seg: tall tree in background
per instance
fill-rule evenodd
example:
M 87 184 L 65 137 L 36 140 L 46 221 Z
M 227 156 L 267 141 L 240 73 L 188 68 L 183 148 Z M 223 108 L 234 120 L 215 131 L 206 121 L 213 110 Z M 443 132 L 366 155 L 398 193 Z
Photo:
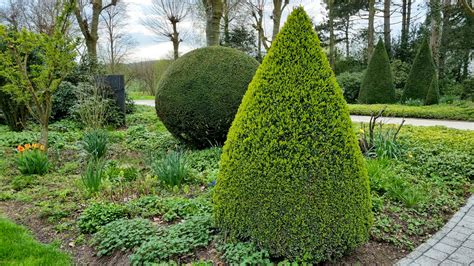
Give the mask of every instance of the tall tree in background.
M 179 48 L 180 44 L 183 40 L 181 37 L 182 35 L 177 25 L 185 20 L 189 13 L 189 2 L 184 0 L 153 0 L 150 12 L 151 16 L 142 21 L 146 27 L 157 35 L 159 40 L 165 39 L 171 41 L 173 45 L 173 56 L 175 60 L 179 57 Z
M 119 0 L 110 0 L 110 2 L 106 3 L 102 0 L 75 0 L 76 4 L 74 9 L 74 13 L 78 24 L 84 38 L 89 58 L 93 63 L 97 62 L 97 53 L 99 34 L 99 28 L 100 14 L 106 9 L 112 6 L 116 6 Z
M 106 36 L 105 40 L 106 40 L 103 51 L 104 60 L 108 66 L 108 72 L 112 74 L 117 73 L 119 65 L 123 63 L 130 49 L 133 45 L 133 42 L 124 30 L 127 23 L 126 5 L 124 2 L 106 9 L 101 15 L 104 26 L 104 32 Z
M 391 0 L 384 0 L 384 7 L 383 11 L 384 21 L 384 39 L 385 47 L 387 51 L 389 57 L 391 57 L 391 31 L 390 27 L 391 27 L 390 23 L 391 19 Z
M 233 21 L 238 17 L 239 13 L 239 11 L 243 8 L 245 4 L 245 0 L 224 0 L 223 3 L 224 4 L 223 9 L 223 36 L 224 34 L 223 42 L 224 44 L 228 44 L 230 40 L 230 33 L 231 31 L 230 26 Z
M 335 71 L 335 56 L 336 58 L 335 51 L 335 47 L 336 41 L 335 43 L 334 24 L 334 14 L 335 10 L 334 4 L 334 0 L 327 0 L 328 16 L 329 37 L 329 62 L 332 70 Z
M 272 40 L 274 40 L 279 32 L 281 23 L 281 19 L 283 12 L 287 6 L 289 4 L 290 0 L 273 0 L 273 8 L 272 17 L 271 17 L 273 21 Z
M 438 65 L 439 61 L 439 48 L 441 36 L 441 25 L 442 21 L 441 12 L 441 1 L 439 0 L 430 0 L 429 7 L 430 11 L 429 12 L 431 28 L 430 47 L 433 55 L 433 59 L 435 63 L 435 65 Z
M 367 53 L 368 61 L 370 61 L 370 59 L 373 53 L 374 45 L 374 35 L 375 31 L 374 27 L 375 11 L 375 0 L 370 0 L 368 1 L 369 5 L 369 10 L 368 25 L 367 42 L 368 40 Z
M 412 0 L 402 0 L 402 5 L 401 9 L 402 17 L 402 25 L 400 43 L 400 48 L 399 55 L 403 61 L 406 61 L 406 57 L 408 56 L 408 47 L 410 30 L 411 22 L 411 16 Z
M 220 35 L 220 25 L 222 18 L 224 10 L 224 5 L 223 0 L 202 0 L 206 15 L 206 38 L 207 46 L 214 46 L 219 45 Z
M 252 27 L 254 28 L 257 33 L 257 57 L 259 60 L 262 59 L 262 50 L 263 46 L 267 51 L 269 49 L 268 40 L 265 36 L 264 21 L 264 14 L 265 10 L 266 0 L 246 0 L 246 5 L 253 19 Z

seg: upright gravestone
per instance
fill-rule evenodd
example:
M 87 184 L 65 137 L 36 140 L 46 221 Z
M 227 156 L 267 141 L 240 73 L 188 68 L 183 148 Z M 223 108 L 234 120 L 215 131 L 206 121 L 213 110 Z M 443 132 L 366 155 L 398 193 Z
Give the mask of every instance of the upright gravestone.
M 115 100 L 116 104 L 121 115 L 122 124 L 125 125 L 125 115 L 126 111 L 125 94 L 125 84 L 123 75 L 107 75 L 98 77 L 98 85 L 104 88 L 108 88 L 109 96 Z

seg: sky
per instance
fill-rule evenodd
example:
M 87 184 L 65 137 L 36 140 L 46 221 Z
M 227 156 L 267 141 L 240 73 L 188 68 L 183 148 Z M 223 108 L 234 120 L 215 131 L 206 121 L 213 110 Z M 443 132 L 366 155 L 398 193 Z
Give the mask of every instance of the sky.
M 121 0 L 127 3 L 127 24 L 124 31 L 128 33 L 136 45 L 130 51 L 126 61 L 132 62 L 171 58 L 172 50 L 172 43 L 169 41 L 159 41 L 152 32 L 142 25 L 141 20 L 146 17 L 153 0 Z M 205 44 L 204 23 L 194 16 L 188 16 L 186 20 L 179 24 L 180 31 L 186 32 L 184 40 L 180 47 L 180 52 L 185 53 L 193 49 L 201 47 Z M 327 20 L 327 12 L 322 0 L 290 0 L 290 3 L 283 13 L 281 27 L 284 23 L 288 15 L 294 7 L 302 5 L 312 19 L 315 24 L 319 24 Z M 412 15 L 412 22 L 419 23 L 425 19 L 426 7 L 426 0 L 413 0 Z M 392 15 L 391 21 L 392 37 L 400 34 L 401 24 L 401 13 L 396 13 Z M 272 1 L 267 1 L 268 7 L 266 8 L 265 21 L 266 32 L 271 33 L 271 21 L 270 17 L 272 8 Z M 354 34 L 361 30 L 367 28 L 367 20 L 362 19 L 358 19 L 354 22 L 353 31 Z M 383 18 L 380 16 L 376 16 L 376 35 L 382 33 Z M 4 5 L 9 0 L 0 0 L 0 6 Z M 393 4 L 401 3 L 401 0 L 392 0 Z M 106 39 L 103 38 L 98 41 Z

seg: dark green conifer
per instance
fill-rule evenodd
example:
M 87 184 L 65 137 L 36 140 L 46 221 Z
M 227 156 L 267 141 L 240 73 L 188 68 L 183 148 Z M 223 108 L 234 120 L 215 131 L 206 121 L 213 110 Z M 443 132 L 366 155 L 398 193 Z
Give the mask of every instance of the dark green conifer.
M 415 100 L 420 100 L 425 101 L 431 84 L 432 78 L 436 71 L 430 47 L 427 39 L 424 39 L 418 52 L 416 56 L 403 92 L 402 101 L 405 101 L 410 99 Z
M 303 258 L 316 262 L 339 256 L 367 241 L 372 220 L 369 182 L 363 158 L 354 133 L 347 106 L 310 19 L 302 7 L 294 10 L 272 44 L 271 48 L 250 84 L 231 127 L 224 147 L 214 196 L 216 225 L 229 237 L 254 241 L 260 247 L 269 251 L 272 256 L 292 259 Z
M 426 105 L 432 105 L 437 104 L 439 103 L 440 95 L 439 91 L 438 78 L 436 72 L 432 77 L 432 78 L 429 89 L 427 94 L 426 99 L 424 103 Z
M 361 103 L 369 104 L 386 103 L 394 103 L 396 100 L 395 90 L 389 58 L 382 39 L 379 39 L 371 58 L 360 89 L 358 101 Z

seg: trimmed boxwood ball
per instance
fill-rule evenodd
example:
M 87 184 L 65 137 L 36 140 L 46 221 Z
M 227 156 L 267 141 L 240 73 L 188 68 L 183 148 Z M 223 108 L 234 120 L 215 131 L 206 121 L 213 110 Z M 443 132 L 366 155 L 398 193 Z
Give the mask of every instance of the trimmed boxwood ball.
M 395 89 L 392 76 L 392 72 L 388 55 L 382 39 L 380 39 L 377 44 L 371 58 L 360 89 L 358 100 L 361 103 L 369 104 L 386 103 L 394 103 L 396 99 Z
M 425 102 L 432 82 L 432 78 L 436 72 L 436 68 L 432 57 L 432 53 L 427 38 L 425 38 L 422 43 L 415 58 L 406 84 L 404 90 L 402 97 L 402 102 L 409 100 L 421 100 Z
M 222 232 L 231 239 L 249 240 L 266 250 L 274 257 L 318 262 L 337 257 L 367 241 L 372 220 L 370 190 L 365 162 L 357 143 L 350 118 L 348 108 L 308 15 L 301 6 L 294 10 L 276 38 L 248 88 L 231 127 L 222 154 L 219 173 L 213 197 L 215 222 Z
M 235 49 L 222 47 L 207 47 L 195 50 L 183 56 L 174 62 L 165 73 L 158 86 L 156 98 L 156 110 L 159 117 L 170 132 L 180 140 L 198 148 L 204 148 L 224 143 L 228 131 L 247 88 L 259 64 L 256 60 Z

